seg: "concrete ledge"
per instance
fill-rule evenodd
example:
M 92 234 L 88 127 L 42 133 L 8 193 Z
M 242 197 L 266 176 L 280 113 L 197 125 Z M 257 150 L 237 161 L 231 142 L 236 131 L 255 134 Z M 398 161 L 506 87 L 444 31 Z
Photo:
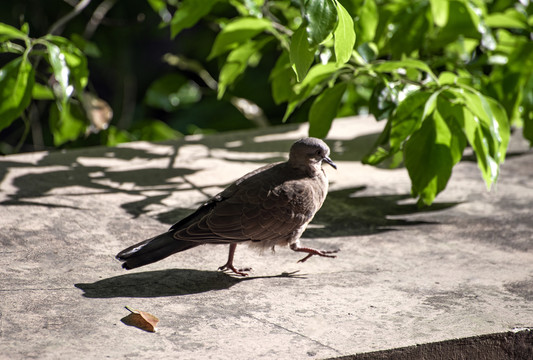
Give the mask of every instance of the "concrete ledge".
M 383 124 L 366 117 L 336 120 L 328 141 L 340 170 L 327 169 L 331 182 L 329 197 L 302 239 L 305 245 L 341 249 L 337 259 L 313 258 L 303 264 L 295 263 L 300 257 L 286 248 L 260 255 L 244 246 L 237 247 L 236 264 L 254 268 L 250 278 L 234 278 L 215 270 L 226 261 L 226 246 L 203 246 L 127 273 L 113 257 L 124 247 L 161 232 L 239 176 L 263 164 L 284 159 L 291 143 L 308 132 L 305 124 L 204 137 L 193 137 L 166 143 L 132 143 L 114 148 L 90 148 L 63 152 L 22 154 L 0 158 L 0 358 L 27 359 L 157 358 L 162 359 L 323 359 L 414 346 L 452 340 L 507 332 L 517 328 L 533 328 L 533 176 L 533 153 L 519 136 L 513 139 L 498 185 L 487 193 L 475 162 L 468 155 L 455 169 L 447 189 L 430 208 L 419 209 L 410 197 L 410 183 L 405 169 L 387 170 L 362 165 L 359 161 Z M 147 333 L 119 321 L 129 313 L 124 306 L 149 312 L 160 318 L 158 333 Z
M 529 329 L 524 330 L 494 334 L 483 335 L 461 339 L 456 339 L 435 343 L 425 344 L 396 349 L 349 356 L 334 358 L 337 360 L 406 360 L 429 359 L 444 359 L 448 360 L 461 359 L 466 359 L 475 360 L 479 359 L 488 360 L 516 360 L 533 359 L 533 332 Z

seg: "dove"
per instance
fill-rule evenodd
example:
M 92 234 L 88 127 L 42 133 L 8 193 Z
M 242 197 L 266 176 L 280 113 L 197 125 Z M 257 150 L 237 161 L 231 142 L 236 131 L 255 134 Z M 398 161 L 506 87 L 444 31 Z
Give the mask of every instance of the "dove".
M 237 269 L 233 263 L 236 248 L 238 244 L 245 243 L 257 248 L 274 250 L 276 246 L 288 246 L 291 250 L 307 254 L 299 262 L 304 262 L 314 255 L 324 257 L 334 258 L 336 250 L 320 250 L 302 246 L 299 239 L 324 202 L 328 191 L 328 180 L 321 164 L 326 163 L 336 169 L 336 164 L 329 158 L 330 150 L 326 143 L 317 138 L 307 137 L 297 141 L 291 146 L 288 161 L 269 164 L 244 175 L 222 191 L 205 202 L 194 212 L 176 223 L 166 232 L 124 249 L 116 255 L 117 260 L 123 261 L 122 268 L 132 269 L 161 260 L 173 254 L 187 250 L 203 244 L 229 244 L 229 254 L 227 262 L 218 270 L 232 272 L 237 275 L 246 276 L 249 268 Z

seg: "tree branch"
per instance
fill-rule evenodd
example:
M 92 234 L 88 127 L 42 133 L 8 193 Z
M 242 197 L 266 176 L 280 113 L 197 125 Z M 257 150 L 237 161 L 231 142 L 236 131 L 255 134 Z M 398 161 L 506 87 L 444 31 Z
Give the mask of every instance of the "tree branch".
M 73 10 L 61 18 L 56 21 L 49 29 L 49 33 L 57 35 L 58 33 L 65 24 L 82 12 L 84 8 L 88 6 L 91 1 L 92 0 L 80 0 Z

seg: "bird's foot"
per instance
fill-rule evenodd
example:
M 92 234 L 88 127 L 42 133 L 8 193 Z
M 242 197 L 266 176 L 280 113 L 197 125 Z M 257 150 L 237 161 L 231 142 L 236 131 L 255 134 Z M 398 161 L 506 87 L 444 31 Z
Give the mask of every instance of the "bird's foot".
M 336 255 L 330 255 L 339 252 L 339 250 L 321 250 L 310 248 L 304 247 L 300 247 L 296 244 L 293 244 L 290 246 L 291 250 L 299 252 L 304 252 L 308 253 L 305 257 L 299 260 L 298 263 L 302 263 L 314 255 L 322 256 L 323 257 L 336 258 Z
M 248 273 L 246 272 L 252 271 L 252 268 L 250 268 L 236 269 L 233 265 L 233 264 L 226 263 L 225 265 L 219 267 L 218 270 L 221 271 L 230 271 L 237 275 L 242 276 L 248 276 Z

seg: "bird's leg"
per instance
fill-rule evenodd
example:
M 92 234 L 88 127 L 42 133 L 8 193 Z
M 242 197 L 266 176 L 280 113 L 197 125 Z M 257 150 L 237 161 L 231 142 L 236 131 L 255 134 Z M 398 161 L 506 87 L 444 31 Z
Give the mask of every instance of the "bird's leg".
M 236 269 L 233 264 L 234 255 L 236 248 L 237 244 L 235 243 L 231 243 L 233 244 L 230 244 L 228 260 L 227 260 L 226 264 L 218 268 L 218 270 L 222 271 L 229 270 L 238 275 L 243 276 L 245 276 L 249 275 L 244 271 L 250 271 L 251 269 L 252 268 Z
M 322 256 L 323 257 L 336 258 L 336 256 L 334 255 L 330 255 L 330 254 L 338 252 L 340 250 L 319 250 L 311 248 L 304 247 L 300 247 L 298 243 L 294 243 L 290 245 L 291 250 L 298 252 L 304 252 L 309 254 L 305 256 L 305 257 L 298 261 L 298 263 L 302 262 L 302 263 L 306 261 L 306 260 L 314 255 Z

